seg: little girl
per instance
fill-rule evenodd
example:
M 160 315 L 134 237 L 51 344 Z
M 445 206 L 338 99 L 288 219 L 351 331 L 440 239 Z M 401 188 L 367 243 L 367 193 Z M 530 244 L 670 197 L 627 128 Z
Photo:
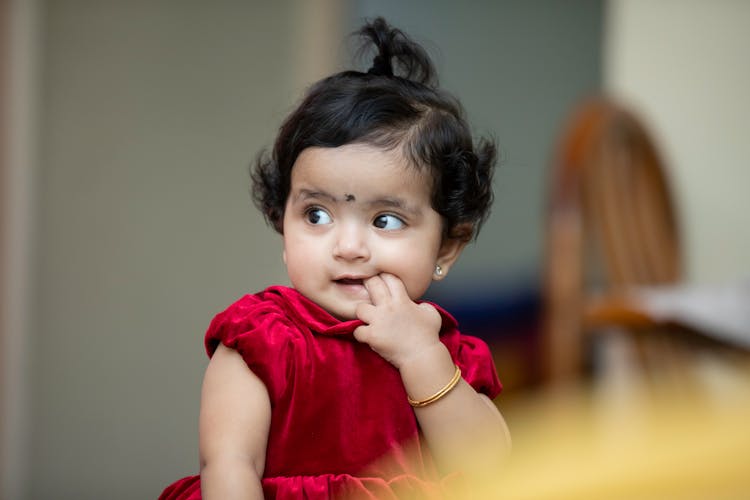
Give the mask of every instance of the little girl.
M 460 334 L 455 320 L 437 305 L 418 301 L 433 280 L 443 280 L 488 214 L 496 148 L 488 141 L 474 144 L 459 102 L 436 87 L 433 67 L 423 49 L 378 18 L 361 29 L 360 35 L 378 51 L 368 72 L 344 71 L 317 82 L 282 126 L 270 158 L 261 156 L 253 172 L 253 197 L 269 223 L 283 238 L 283 257 L 293 288 L 277 286 L 243 297 L 213 319 L 204 342 L 211 358 L 203 383 L 200 417 L 201 474 L 177 481 L 163 492 L 161 499 L 286 498 L 290 499 L 438 497 L 449 493 L 460 477 L 471 477 L 477 466 L 496 472 L 510 444 L 503 418 L 491 401 L 501 389 L 488 348 L 481 340 Z

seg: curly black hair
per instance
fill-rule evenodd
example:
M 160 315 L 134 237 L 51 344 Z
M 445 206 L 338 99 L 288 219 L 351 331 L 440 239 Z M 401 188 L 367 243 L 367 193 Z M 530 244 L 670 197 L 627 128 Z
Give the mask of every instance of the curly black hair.
M 401 31 L 388 25 L 384 19 L 377 18 L 354 33 L 363 39 L 360 55 L 373 48 L 377 51 L 371 67 L 367 72 L 345 71 L 329 76 L 312 85 L 297 108 L 282 123 L 270 157 L 265 151 L 260 153 L 251 172 L 253 200 L 273 228 L 282 234 L 285 205 L 290 191 L 291 172 L 298 155 L 308 147 L 323 147 L 332 148 L 355 143 L 366 144 L 390 150 L 400 147 L 404 156 L 415 168 L 427 169 L 432 180 L 432 206 L 443 218 L 443 237 L 468 240 L 476 236 L 489 211 L 493 199 L 492 179 L 496 158 L 496 147 L 492 140 L 481 138 L 475 145 L 461 105 L 455 97 L 438 88 L 434 67 L 426 52 Z

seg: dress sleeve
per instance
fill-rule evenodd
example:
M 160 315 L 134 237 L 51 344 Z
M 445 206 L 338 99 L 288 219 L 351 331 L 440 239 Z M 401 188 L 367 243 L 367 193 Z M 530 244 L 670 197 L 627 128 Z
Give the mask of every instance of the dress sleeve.
M 206 333 L 205 346 L 208 355 L 212 356 L 220 343 L 240 353 L 247 365 L 265 384 L 272 402 L 282 396 L 288 388 L 290 370 L 294 369 L 295 346 L 301 334 L 298 329 L 288 318 L 280 307 L 272 302 L 260 300 L 256 296 L 248 295 L 229 306 L 226 310 L 214 317 Z
M 460 334 L 451 342 L 454 346 L 448 345 L 449 349 L 452 353 L 454 360 L 461 370 L 463 378 L 478 392 L 486 395 L 493 400 L 502 390 L 502 385 L 499 380 L 491 353 L 486 343 L 478 338 Z

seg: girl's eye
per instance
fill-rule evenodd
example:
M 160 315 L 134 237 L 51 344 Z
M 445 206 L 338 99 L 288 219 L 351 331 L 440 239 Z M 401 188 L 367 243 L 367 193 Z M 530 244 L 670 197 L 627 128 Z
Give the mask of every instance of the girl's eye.
M 373 223 L 374 226 L 380 229 L 391 230 L 395 230 L 403 228 L 405 224 L 401 219 L 394 215 L 388 214 L 384 214 L 376 217 Z
M 312 208 L 305 212 L 305 215 L 309 223 L 317 225 L 329 224 L 333 221 L 330 216 L 324 209 L 318 208 Z

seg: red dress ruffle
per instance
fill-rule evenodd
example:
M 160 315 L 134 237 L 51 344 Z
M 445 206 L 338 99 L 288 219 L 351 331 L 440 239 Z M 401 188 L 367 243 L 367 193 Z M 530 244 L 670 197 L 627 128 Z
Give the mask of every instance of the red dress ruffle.
M 266 498 L 286 499 L 371 498 L 436 498 L 446 487 L 446 479 L 439 478 L 428 450 L 421 441 L 417 421 L 397 370 L 367 346 L 354 340 L 352 331 L 363 323 L 357 320 L 342 322 L 292 288 L 274 286 L 254 295 L 245 295 L 213 319 L 205 336 L 206 349 L 210 357 L 220 343 L 239 351 L 249 368 L 266 384 L 272 408 L 265 467 L 262 485 Z M 454 317 L 436 305 L 443 319 L 440 338 L 461 370 L 464 378 L 476 390 L 493 398 L 502 390 L 489 350 L 482 340 L 459 333 Z M 200 477 L 196 475 L 179 480 L 164 490 L 159 500 L 200 500 Z

